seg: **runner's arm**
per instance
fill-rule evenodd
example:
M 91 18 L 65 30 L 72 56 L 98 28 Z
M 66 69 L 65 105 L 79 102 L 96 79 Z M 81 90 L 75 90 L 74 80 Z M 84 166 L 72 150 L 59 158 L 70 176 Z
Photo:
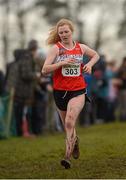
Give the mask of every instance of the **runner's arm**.
M 42 74 L 45 75 L 50 73 L 54 71 L 60 67 L 61 67 L 61 62 L 54 63 L 55 60 L 58 54 L 58 49 L 55 44 L 49 51 L 46 58 L 45 62 L 42 69 Z
M 92 72 L 92 68 L 97 61 L 99 60 L 99 56 L 97 52 L 87 46 L 83 44 L 81 44 L 82 53 L 85 55 L 89 56 L 90 58 L 89 62 L 88 63 L 84 65 L 83 70 L 86 74 L 87 73 L 91 74 Z
M 99 60 L 99 56 L 97 52 L 94 50 L 83 44 L 79 44 L 81 45 L 82 52 L 85 53 L 83 54 L 89 56 L 90 58 L 90 60 L 87 64 L 91 66 L 91 67 Z

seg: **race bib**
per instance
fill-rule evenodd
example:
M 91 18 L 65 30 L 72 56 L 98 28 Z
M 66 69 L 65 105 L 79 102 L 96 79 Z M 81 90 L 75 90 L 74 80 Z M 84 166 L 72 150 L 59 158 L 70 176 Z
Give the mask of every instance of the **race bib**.
M 70 77 L 75 76 L 80 76 L 80 72 L 81 74 L 80 69 L 81 69 L 80 66 L 82 66 L 78 63 L 71 65 L 69 65 L 62 67 L 62 75 L 65 76 L 69 77 L 68 76 Z

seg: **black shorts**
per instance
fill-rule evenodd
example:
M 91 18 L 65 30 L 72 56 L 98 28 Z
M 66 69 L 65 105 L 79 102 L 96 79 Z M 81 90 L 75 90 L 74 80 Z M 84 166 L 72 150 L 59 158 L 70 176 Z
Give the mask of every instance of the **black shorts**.
M 63 111 L 66 111 L 67 109 L 67 107 L 69 100 L 79 95 L 84 94 L 86 93 L 86 89 L 81 89 L 83 90 L 72 91 L 68 91 L 58 90 L 54 90 L 53 92 L 54 98 L 56 105 L 58 108 L 59 109 Z

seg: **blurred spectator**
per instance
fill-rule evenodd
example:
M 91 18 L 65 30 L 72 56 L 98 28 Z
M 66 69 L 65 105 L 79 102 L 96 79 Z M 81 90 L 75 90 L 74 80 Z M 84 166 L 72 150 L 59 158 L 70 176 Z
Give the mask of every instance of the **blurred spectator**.
M 115 79 L 117 74 L 116 61 L 114 60 L 109 62 L 108 61 L 106 71 L 106 75 L 108 82 L 108 90 L 107 101 L 107 105 L 106 103 L 107 108 L 106 115 L 107 113 L 106 122 L 108 122 L 115 121 L 116 119 L 116 115 L 115 117 L 117 105 L 117 88 L 115 84 Z
M 34 91 L 34 84 L 37 78 L 36 74 L 35 73 L 35 64 L 30 55 L 28 51 L 28 50 L 21 49 L 17 49 L 14 51 L 14 55 L 15 59 L 14 62 L 10 64 L 7 73 L 8 73 L 7 78 L 6 89 L 8 93 L 11 89 L 14 89 L 14 113 L 16 121 L 16 125 L 17 135 L 19 136 L 23 135 L 23 128 L 22 130 L 23 123 L 24 109 L 26 106 L 30 107 L 33 101 Z
M 38 78 L 39 79 L 35 82 L 34 95 L 34 100 L 32 105 L 31 114 L 31 128 L 32 132 L 36 135 L 38 135 L 42 134 L 44 129 L 46 125 L 46 121 L 47 119 L 46 115 L 47 109 L 47 103 L 48 99 L 47 95 L 48 87 L 50 83 L 50 77 L 45 77 L 41 76 L 41 71 L 45 58 L 45 54 L 43 50 L 38 47 L 38 42 L 35 40 L 31 40 L 28 44 L 28 50 L 30 54 L 31 59 L 34 61 L 35 65 L 35 72 Z
M 91 74 L 83 73 L 84 78 L 87 84 L 86 93 L 86 98 L 85 105 L 80 114 L 79 121 L 80 125 L 83 126 L 88 126 L 94 123 L 95 123 L 96 115 L 96 108 L 95 110 L 96 104 L 95 106 L 94 101 L 92 97 L 92 85 L 93 75 Z M 88 63 L 88 62 L 90 58 L 88 56 L 84 55 L 83 58 L 83 60 L 84 64 Z
M 92 79 L 92 75 L 90 74 L 84 74 L 85 82 L 86 80 L 87 85 L 86 92 L 87 90 L 86 94 L 87 92 L 86 97 L 85 106 L 82 110 L 80 114 L 80 119 L 79 117 L 80 123 L 80 125 L 83 126 L 88 126 L 94 123 L 96 117 L 94 116 L 93 105 L 92 97 L 91 92 Z
M 4 74 L 0 69 L 0 96 L 4 95 L 5 91 L 5 78 Z
M 22 60 L 22 57 L 25 51 L 23 50 L 25 49 L 15 49 L 13 53 L 14 57 L 14 61 L 10 63 L 7 64 L 6 75 L 6 79 L 5 77 L 6 81 L 6 88 L 5 88 L 7 92 L 8 92 L 12 91 L 10 90 L 14 88 L 15 90 L 16 86 L 16 82 L 18 78 L 18 73 L 19 75 L 18 70 L 18 63 L 17 63 L 21 58 Z
M 120 67 L 118 72 L 118 76 L 116 77 L 118 77 L 120 81 L 119 82 L 119 111 L 120 115 L 119 116 L 121 117 L 119 117 L 121 121 L 126 121 L 126 56 L 125 58 L 124 56 L 123 61 Z
M 106 60 L 105 55 L 101 55 L 99 60 L 95 65 L 93 69 L 93 73 L 92 86 L 92 95 L 96 105 L 94 106 L 96 113 L 96 123 L 100 123 L 105 122 L 107 117 L 106 116 L 106 101 L 108 90 L 108 83 L 107 78 L 105 73 L 106 71 Z

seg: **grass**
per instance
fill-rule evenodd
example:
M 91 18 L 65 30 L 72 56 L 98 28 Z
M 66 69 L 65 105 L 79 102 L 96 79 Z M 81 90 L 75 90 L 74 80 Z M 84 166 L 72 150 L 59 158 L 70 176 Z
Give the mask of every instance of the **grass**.
M 46 135 L 39 137 L 30 139 L 24 138 L 11 138 L 7 140 L 0 140 L 0 178 L 6 179 L 9 178 L 22 178 L 26 179 L 30 178 L 37 179 L 100 179 L 117 179 L 126 178 L 126 123 L 113 123 L 111 124 L 96 125 L 86 128 L 78 128 L 78 132 L 80 139 L 80 149 L 81 155 L 79 160 L 72 159 L 72 169 L 66 170 L 60 166 L 60 161 L 64 154 L 64 150 L 65 148 L 64 143 L 65 137 L 63 133 L 58 133 Z

